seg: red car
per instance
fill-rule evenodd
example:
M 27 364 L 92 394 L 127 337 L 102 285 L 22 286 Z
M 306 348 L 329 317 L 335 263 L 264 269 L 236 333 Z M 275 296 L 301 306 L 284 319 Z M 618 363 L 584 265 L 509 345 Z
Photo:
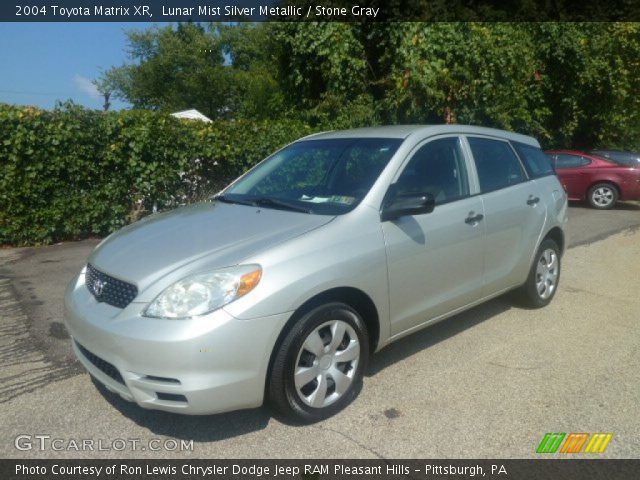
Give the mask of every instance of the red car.
M 640 168 L 616 163 L 610 160 L 580 151 L 568 150 L 551 150 L 546 152 L 551 158 L 557 174 L 570 200 L 587 200 L 593 208 L 602 209 L 612 208 L 618 200 L 640 200 Z

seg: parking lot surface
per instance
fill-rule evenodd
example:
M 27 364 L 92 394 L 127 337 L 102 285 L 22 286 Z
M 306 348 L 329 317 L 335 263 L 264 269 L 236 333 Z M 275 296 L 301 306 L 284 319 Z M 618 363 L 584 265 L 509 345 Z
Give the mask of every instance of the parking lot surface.
M 612 432 L 613 438 L 603 457 L 640 458 L 640 329 L 640 281 L 640 205 L 626 202 L 614 211 L 594 211 L 575 204 L 570 210 L 570 247 L 565 256 L 559 292 L 550 306 L 541 310 L 525 310 L 512 305 L 508 297 L 498 298 L 393 344 L 373 357 L 360 397 L 344 411 L 329 420 L 310 426 L 289 425 L 271 416 L 267 408 L 202 417 L 190 417 L 143 410 L 96 386 L 72 356 L 69 339 L 62 322 L 62 293 L 67 282 L 82 265 L 97 239 L 48 247 L 0 250 L 0 411 L 2 439 L 0 453 L 5 458 L 117 457 L 182 458 L 325 458 L 414 458 L 535 457 L 536 447 L 546 432 Z M 43 451 L 35 434 L 49 436 Z M 180 441 L 185 439 L 187 451 L 180 451 Z M 73 447 L 84 442 L 94 449 Z M 51 439 L 60 439 L 53 450 Z

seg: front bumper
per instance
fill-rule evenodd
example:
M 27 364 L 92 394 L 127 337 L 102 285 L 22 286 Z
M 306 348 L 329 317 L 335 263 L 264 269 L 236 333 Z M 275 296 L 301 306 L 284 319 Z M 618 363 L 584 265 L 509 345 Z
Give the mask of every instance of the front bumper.
M 144 408 L 188 414 L 209 414 L 260 406 L 263 402 L 265 382 L 270 356 L 278 336 L 291 314 L 286 313 L 248 320 L 239 320 L 222 309 L 202 317 L 189 320 L 175 320 L 146 318 L 140 314 L 145 305 L 133 303 L 122 309 L 97 302 L 84 285 L 84 275 L 80 274 L 68 287 L 65 296 L 65 323 L 73 341 L 73 348 L 77 357 L 90 374 L 112 391 Z

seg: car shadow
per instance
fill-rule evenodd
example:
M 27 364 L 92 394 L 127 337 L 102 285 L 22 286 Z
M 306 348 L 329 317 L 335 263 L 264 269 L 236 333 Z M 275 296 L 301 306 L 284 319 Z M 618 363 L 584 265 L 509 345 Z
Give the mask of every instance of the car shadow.
M 640 202 L 634 201 L 621 201 L 617 202 L 615 206 L 610 210 L 601 210 L 595 209 L 586 203 L 587 202 L 571 200 L 568 205 L 572 208 L 576 208 L 585 210 L 589 210 L 605 212 L 618 210 L 625 211 L 640 211 Z
M 623 202 L 619 202 L 615 205 L 614 210 L 639 211 L 640 211 L 640 203 L 636 202 L 628 201 L 621 201 Z
M 118 395 L 109 391 L 99 382 L 92 378 L 93 383 L 105 399 L 122 414 L 138 425 L 157 435 L 168 436 L 183 440 L 193 440 L 197 442 L 214 442 L 265 429 L 272 418 L 291 426 L 301 426 L 274 414 L 269 408 L 265 407 L 213 415 L 189 416 L 141 408 L 137 404 L 124 400 Z M 392 344 L 373 356 L 365 376 L 370 377 L 394 364 L 512 308 L 512 304 L 508 297 L 501 296 L 411 335 Z
M 418 331 L 389 345 L 377 353 L 371 358 L 367 376 L 373 376 L 386 368 L 415 354 L 454 336 L 512 308 L 519 308 L 514 306 L 512 301 L 507 296 L 503 295 L 473 308 Z

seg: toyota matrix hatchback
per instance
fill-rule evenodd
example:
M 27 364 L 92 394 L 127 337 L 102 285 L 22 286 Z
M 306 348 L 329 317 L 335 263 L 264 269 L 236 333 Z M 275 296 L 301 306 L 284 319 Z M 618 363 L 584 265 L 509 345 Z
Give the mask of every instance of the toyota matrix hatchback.
M 113 234 L 98 245 L 65 293 L 66 322 L 77 358 L 96 379 L 112 391 L 142 407 L 188 414 L 206 414 L 260 406 L 266 399 L 276 410 L 300 421 L 316 421 L 338 412 L 356 396 L 370 355 L 395 340 L 510 290 L 530 307 L 547 306 L 558 289 L 567 218 L 567 197 L 545 154 L 532 137 L 486 128 L 450 125 L 446 126 L 396 126 L 323 133 L 303 138 L 281 149 L 232 183 L 211 201 L 151 216 Z

